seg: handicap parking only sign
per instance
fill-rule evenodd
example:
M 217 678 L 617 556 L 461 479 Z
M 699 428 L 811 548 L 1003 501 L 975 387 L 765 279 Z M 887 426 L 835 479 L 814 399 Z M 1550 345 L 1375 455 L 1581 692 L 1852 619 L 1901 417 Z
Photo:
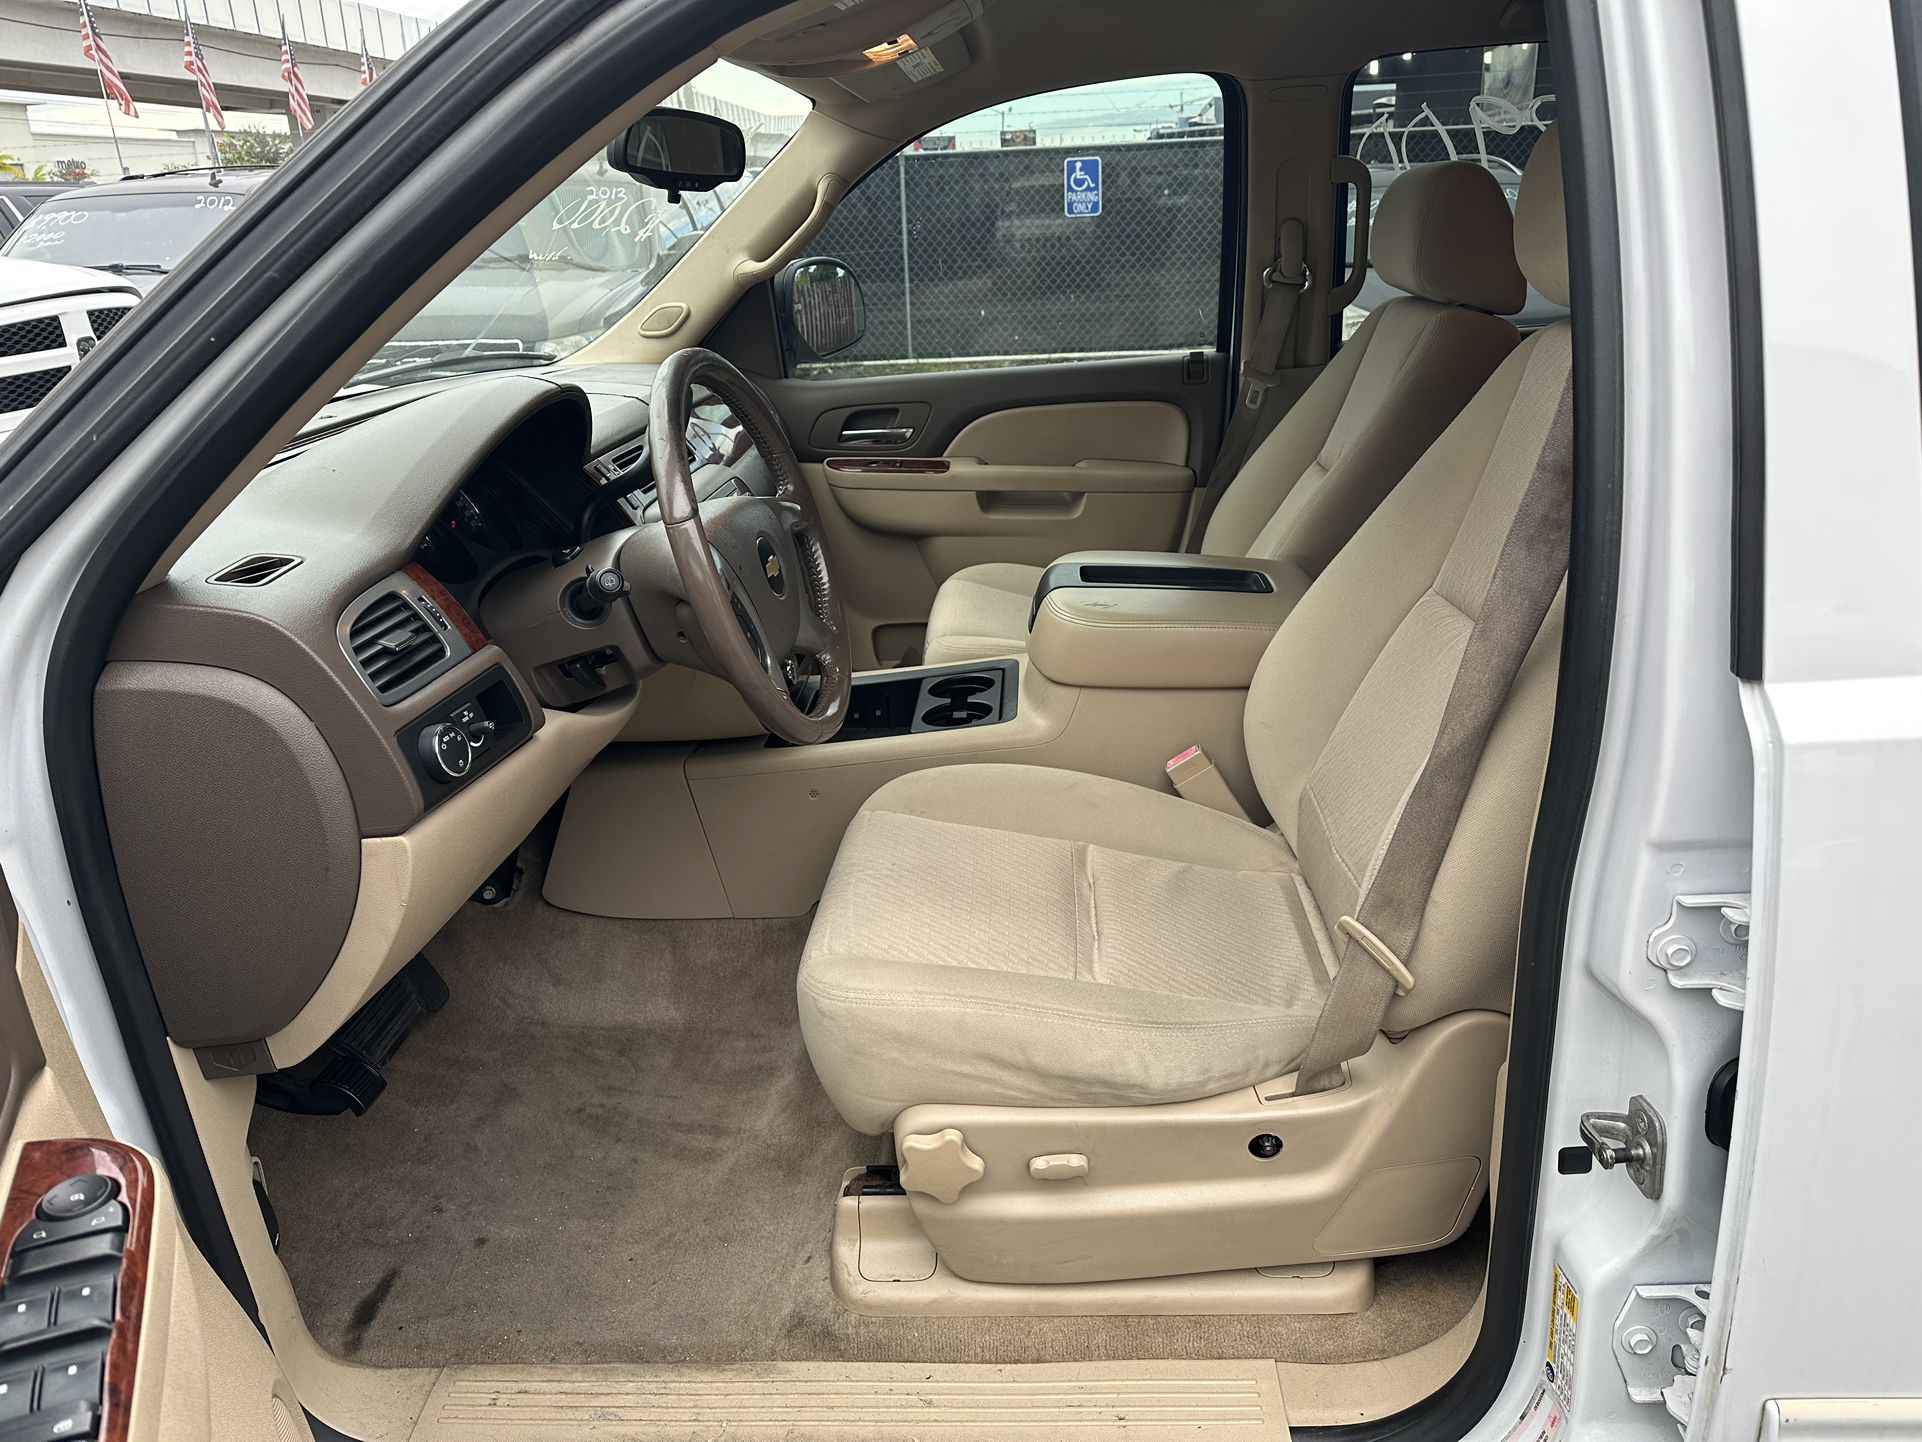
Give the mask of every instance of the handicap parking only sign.
M 1100 157 L 1071 157 L 1064 160 L 1064 212 L 1069 217 L 1086 217 L 1099 216 L 1102 212 L 1102 163 Z

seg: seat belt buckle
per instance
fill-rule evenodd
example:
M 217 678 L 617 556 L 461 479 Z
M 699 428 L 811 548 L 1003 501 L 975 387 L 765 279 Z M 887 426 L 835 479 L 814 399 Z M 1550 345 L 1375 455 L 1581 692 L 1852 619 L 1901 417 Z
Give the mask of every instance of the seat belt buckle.
M 1344 915 L 1337 922 L 1337 930 L 1359 944 L 1370 957 L 1386 971 L 1395 982 L 1395 991 L 1398 996 L 1406 996 L 1415 987 L 1415 978 L 1402 961 L 1378 936 L 1351 916 Z
M 1250 820 L 1246 811 L 1228 786 L 1212 759 L 1201 746 L 1195 744 L 1169 760 L 1164 768 L 1176 792 L 1181 797 L 1243 820 Z

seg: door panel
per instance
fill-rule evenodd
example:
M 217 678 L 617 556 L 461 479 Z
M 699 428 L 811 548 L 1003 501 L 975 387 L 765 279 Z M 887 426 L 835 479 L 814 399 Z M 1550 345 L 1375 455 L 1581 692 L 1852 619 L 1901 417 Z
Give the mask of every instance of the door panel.
M 988 562 L 1046 563 L 1080 549 L 1166 549 L 1179 544 L 1197 482 L 1218 444 L 1227 369 L 1222 356 L 1204 353 L 1198 362 L 1176 355 L 889 376 L 795 378 L 762 382 L 798 447 L 822 510 L 851 623 L 857 666 L 892 665 L 914 654 L 939 583 L 964 566 Z M 819 435 L 837 443 L 846 430 L 886 430 L 883 419 L 907 435 L 856 438 L 879 443 L 816 445 Z
M 1179 354 L 902 374 L 837 377 L 807 376 L 757 380 L 775 405 L 803 460 L 846 454 L 901 456 L 981 454 L 982 436 L 975 424 L 989 417 L 985 442 L 995 448 L 986 460 L 1059 463 L 1076 430 L 1072 423 L 1086 420 L 1095 431 L 1114 424 L 1119 431 L 1085 454 L 1114 459 L 1179 460 L 1197 471 L 1214 450 L 1225 404 L 1228 367 L 1220 353 L 1198 352 L 1199 360 Z M 909 436 L 879 444 L 849 447 L 840 440 L 850 417 L 868 429 L 866 413 L 892 412 Z M 1170 411 L 1186 422 L 1186 447 L 1177 455 L 1168 450 L 1175 423 Z M 1040 409 L 1055 414 L 1011 420 L 1007 414 Z M 1126 411 L 1103 413 L 1114 403 L 1129 403 Z M 955 448 L 965 435 L 970 449 Z
M 9 1327 L 0 1360 L 0 1428 L 34 1416 L 53 1428 L 68 1413 L 77 1420 L 56 1435 L 97 1437 L 104 1442 L 309 1442 L 305 1415 L 262 1337 L 189 1240 L 164 1174 L 145 1153 L 107 1137 L 105 1124 L 7 898 L 0 888 L 0 927 L 15 965 L 0 972 L 0 1071 L 7 1092 L 0 1106 L 0 1246 L 9 1255 L 9 1278 L 0 1294 L 0 1316 L 35 1320 Z M 74 1183 L 81 1178 L 104 1178 L 112 1192 L 97 1202 Z M 49 1219 L 47 1212 L 77 1208 L 74 1217 Z

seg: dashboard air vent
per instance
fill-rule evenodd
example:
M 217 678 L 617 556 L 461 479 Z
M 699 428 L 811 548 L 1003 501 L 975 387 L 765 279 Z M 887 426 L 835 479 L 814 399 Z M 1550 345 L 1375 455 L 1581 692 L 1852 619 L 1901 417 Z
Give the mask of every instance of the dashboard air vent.
M 375 692 L 384 701 L 396 700 L 438 667 L 449 655 L 449 650 L 434 626 L 413 602 L 399 592 L 388 592 L 367 605 L 352 622 L 348 635 L 348 648 L 351 658 Z
M 259 587 L 269 584 L 301 564 L 301 558 L 282 554 L 256 554 L 244 558 L 229 565 L 208 578 L 210 584 L 249 587 Z

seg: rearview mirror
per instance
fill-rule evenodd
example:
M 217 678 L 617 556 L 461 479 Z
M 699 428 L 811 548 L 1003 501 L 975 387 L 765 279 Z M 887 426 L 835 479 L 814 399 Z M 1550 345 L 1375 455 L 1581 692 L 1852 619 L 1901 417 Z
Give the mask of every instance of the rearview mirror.
M 776 308 L 789 337 L 793 360 L 804 361 L 823 359 L 854 346 L 865 333 L 865 306 L 861 288 L 851 268 L 837 258 L 815 257 L 792 262 L 775 279 Z
M 608 164 L 649 186 L 668 191 L 672 197 L 682 192 L 709 192 L 724 183 L 739 180 L 746 170 L 746 139 L 740 128 L 728 121 L 701 113 L 664 107 L 653 110 L 622 133 L 607 147 Z

